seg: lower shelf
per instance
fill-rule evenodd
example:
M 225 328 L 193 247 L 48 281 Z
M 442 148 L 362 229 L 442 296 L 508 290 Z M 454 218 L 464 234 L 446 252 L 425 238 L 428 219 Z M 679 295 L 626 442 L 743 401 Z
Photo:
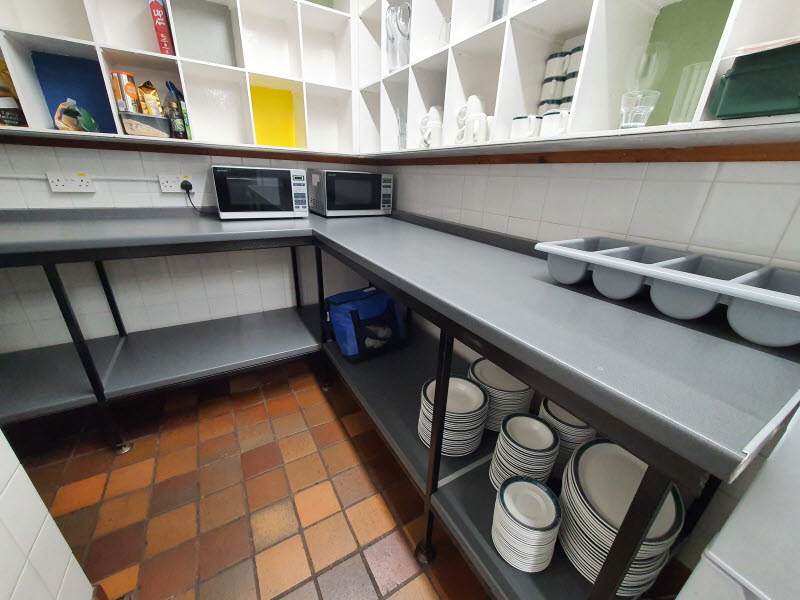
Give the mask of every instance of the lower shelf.
M 416 434 L 422 385 L 436 372 L 438 340 L 426 332 L 415 330 L 409 343 L 402 348 L 360 363 L 352 363 L 343 357 L 334 341 L 324 344 L 324 350 L 341 376 L 354 393 L 417 486 L 424 490 L 427 470 L 429 451 Z M 485 458 L 493 452 L 497 436 L 495 432 L 485 431 L 480 447 L 471 455 L 461 458 L 442 457 L 440 471 L 440 485 L 444 484 L 460 471 Z M 451 372 L 456 375 L 466 375 L 468 363 L 454 354 Z
M 589 597 L 592 586 L 572 565 L 566 557 L 558 543 L 551 565 L 541 573 L 529 574 L 518 570 L 506 563 L 495 549 L 491 537 L 491 530 L 496 492 L 489 479 L 490 463 L 487 462 L 456 478 L 433 494 L 432 503 L 435 511 L 445 524 L 465 555 L 487 584 L 495 598 L 537 600 L 574 600 Z

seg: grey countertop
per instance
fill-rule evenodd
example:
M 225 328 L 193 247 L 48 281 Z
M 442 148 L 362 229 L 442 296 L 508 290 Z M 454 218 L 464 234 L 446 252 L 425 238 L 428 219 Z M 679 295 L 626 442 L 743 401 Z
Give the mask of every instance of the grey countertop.
M 223 223 L 211 218 L 185 217 L 62 221 L 0 222 L 0 258 L 5 253 L 67 250 L 129 245 L 134 246 L 311 235 L 447 317 L 630 426 L 720 478 L 729 478 L 764 442 L 800 398 L 800 369 L 794 352 L 781 355 L 632 309 L 629 305 L 598 300 L 574 288 L 558 285 L 549 277 L 545 261 L 388 218 L 283 220 Z

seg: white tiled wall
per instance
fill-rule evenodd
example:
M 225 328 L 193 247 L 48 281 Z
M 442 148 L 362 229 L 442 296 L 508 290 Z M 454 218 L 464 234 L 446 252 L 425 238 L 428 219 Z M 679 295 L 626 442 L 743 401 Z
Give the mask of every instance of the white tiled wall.
M 92 587 L 68 545 L 2 433 L 0 431 L 0 600 L 90 600 L 92 596 Z
M 535 240 L 548 241 L 590 235 L 607 235 L 643 243 L 652 243 L 800 269 L 800 162 L 670 163 L 483 165 L 396 168 L 398 209 Z

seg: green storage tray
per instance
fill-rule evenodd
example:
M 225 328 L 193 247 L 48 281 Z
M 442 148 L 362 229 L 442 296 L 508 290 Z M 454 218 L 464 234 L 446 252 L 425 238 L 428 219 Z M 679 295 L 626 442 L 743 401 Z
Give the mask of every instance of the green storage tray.
M 711 107 L 717 118 L 724 119 L 796 113 L 800 112 L 800 43 L 768 50 L 736 58 L 732 67 L 722 77 Z

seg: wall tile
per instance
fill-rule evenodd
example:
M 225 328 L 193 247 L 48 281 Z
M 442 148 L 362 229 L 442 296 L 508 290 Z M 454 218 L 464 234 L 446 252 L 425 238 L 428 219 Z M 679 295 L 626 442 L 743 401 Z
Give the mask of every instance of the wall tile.
M 90 600 L 92 596 L 92 587 L 75 558 L 71 557 L 64 580 L 56 600 Z
M 551 165 L 551 176 L 559 178 L 591 178 L 593 175 L 594 165 L 590 163 L 557 163 Z
M 647 238 L 684 243 L 688 243 L 696 225 L 711 184 L 700 182 L 668 182 L 646 181 L 642 186 L 629 230 L 630 234 Z
M 39 344 L 33 328 L 30 323 L 25 322 L 4 325 L 0 325 L 0 353 L 27 349 L 37 347 Z
M 521 177 L 548 177 L 551 173 L 551 164 L 520 164 L 518 166 L 517 175 Z
M 484 209 L 487 213 L 504 216 L 508 215 L 510 207 L 514 194 L 516 179 L 512 177 L 506 177 L 490 176 L 488 179 L 488 185 L 485 205 Z
M 543 221 L 568 225 L 573 224 L 577 225 L 580 221 L 584 208 L 589 182 L 589 180 L 564 178 L 563 179 L 551 178 L 542 215 Z
M 7 293 L 3 293 L 0 297 L 0 325 L 24 322 L 30 318 L 30 313 L 26 311 L 27 306 L 23 304 L 23 296 L 34 300 L 44 295 L 40 292 L 25 292 L 21 294 L 14 293 L 12 289 Z
M 497 215 L 489 213 L 484 213 L 482 223 L 482 227 L 489 230 L 503 233 L 506 232 L 508 217 L 504 215 Z
M 687 181 L 713 181 L 717 172 L 719 163 L 713 162 L 688 162 L 684 163 L 648 163 L 645 178 L 649 180 L 656 180 L 672 182 Z
M 7 179 L 0 179 L 0 209 L 4 210 L 17 209 L 23 209 L 27 208 L 27 204 L 24 198 L 24 195 L 18 181 Z
M 475 211 L 483 211 L 485 206 L 487 193 L 488 178 L 481 176 L 473 176 L 471 175 L 464 178 L 464 183 L 462 205 L 462 210 Z
M 536 177 L 517 177 L 515 181 L 512 200 L 509 210 L 509 216 L 532 220 L 537 220 L 541 219 L 543 209 L 546 198 L 549 181 L 547 179 Z
M 67 328 L 66 324 L 60 316 L 57 318 L 32 321 L 31 323 L 37 342 L 36 346 L 46 346 L 66 343 L 70 342 L 71 337 Z M 86 331 L 82 328 L 85 337 L 90 337 Z
M 538 238 L 540 221 L 513 217 L 509 217 L 507 231 L 508 234 L 533 240 L 537 240 Z
M 50 593 L 36 570 L 29 561 L 24 567 L 10 600 L 53 600 L 54 596 Z
M 782 239 L 775 254 L 776 258 L 785 260 L 800 261 L 800 207 L 795 212 L 786 230 L 783 235 Z
M 578 228 L 575 226 L 547 222 L 541 221 L 539 229 L 539 241 L 556 241 L 576 238 L 578 233 Z
M 623 234 L 627 232 L 634 211 L 641 186 L 641 181 L 619 180 L 601 180 L 593 183 L 588 193 L 585 207 L 582 215 L 581 226 L 611 232 Z
M 759 162 L 731 162 L 721 163 L 717 177 L 717 181 L 732 182 L 744 182 L 773 184 L 788 183 L 800 183 L 800 169 L 797 168 L 797 164 L 792 162 Z
M 21 465 L 16 471 L 0 496 L 0 518 L 16 541 L 18 546 L 25 554 L 29 554 L 47 513 L 47 511 L 36 490 Z
M 479 211 L 465 210 L 461 210 L 461 222 L 462 224 L 474 227 L 481 227 L 482 223 L 483 213 Z
M 493 164 L 489 166 L 489 176 L 509 177 L 513 177 L 517 175 L 518 165 L 514 164 Z
M 592 177 L 599 179 L 618 179 L 641 180 L 644 176 L 647 169 L 647 163 L 598 163 L 593 165 Z
M 691 244 L 765 256 L 772 256 L 800 199 L 800 187 L 758 184 L 745 185 L 726 183 L 715 183 L 711 190 L 708 200 L 692 240 Z
M 4 436 L 0 434 L 0 494 L 4 490 L 6 486 L 11 479 L 19 464 L 19 461 Z
M 69 562 L 72 555 L 72 551 L 59 530 L 53 518 L 46 518 L 32 549 L 29 560 L 38 573 L 47 589 L 53 597 L 56 597 L 61 586 Z
M 26 556 L 19 548 L 16 542 L 4 524 L 0 520 L 0 548 L 2 548 L 2 553 L 0 553 L 0 599 L 6 600 L 11 597 L 13 591 L 26 564 Z

